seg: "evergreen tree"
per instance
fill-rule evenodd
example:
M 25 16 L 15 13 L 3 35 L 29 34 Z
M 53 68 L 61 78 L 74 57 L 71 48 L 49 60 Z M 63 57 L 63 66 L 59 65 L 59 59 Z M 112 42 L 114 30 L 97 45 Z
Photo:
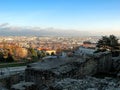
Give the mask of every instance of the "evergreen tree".
M 119 45 L 117 37 L 113 35 L 108 36 L 110 37 L 104 36 L 100 39 L 99 40 L 97 44 L 98 49 L 99 48 L 108 49 L 112 50 L 113 49 L 117 46 Z

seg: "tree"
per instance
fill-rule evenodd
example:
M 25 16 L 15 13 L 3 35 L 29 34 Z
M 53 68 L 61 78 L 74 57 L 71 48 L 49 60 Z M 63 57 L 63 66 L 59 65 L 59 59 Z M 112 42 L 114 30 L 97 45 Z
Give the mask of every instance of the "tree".
M 30 56 L 32 58 L 37 58 L 38 57 L 37 54 L 37 50 L 36 52 L 33 48 L 29 48 L 28 51 L 28 56 Z
M 5 61 L 3 57 L 4 55 L 2 51 L 0 49 L 0 62 L 1 62 Z
M 109 37 L 110 41 L 110 45 L 111 47 L 118 46 L 119 45 L 117 37 L 113 36 L 115 35 L 110 35 Z
M 50 54 L 53 56 L 56 54 L 53 52 Z
M 107 45 L 108 47 L 110 42 L 108 37 L 107 36 L 103 36 L 102 39 L 99 40 L 97 44 L 97 47 L 101 48 L 99 47 L 104 47 L 104 49 Z
M 3 62 L 13 62 L 14 60 L 13 55 L 8 51 L 10 50 L 2 50 L 4 51 L 0 51 L 0 61 Z
M 17 47 L 19 48 L 16 48 L 15 53 L 16 51 L 15 57 L 19 59 L 26 58 L 28 54 L 28 53 L 27 49 L 21 47 Z
M 45 57 L 46 56 L 46 52 L 42 50 L 41 53 L 41 58 Z
M 9 53 L 8 54 L 8 55 L 6 59 L 7 62 L 13 62 L 14 60 L 13 56 Z
M 117 46 L 119 45 L 117 37 L 113 35 L 108 36 L 110 37 L 106 36 L 104 36 L 100 39 L 98 40 L 97 47 L 99 48 L 108 49 L 112 50 L 113 49 Z

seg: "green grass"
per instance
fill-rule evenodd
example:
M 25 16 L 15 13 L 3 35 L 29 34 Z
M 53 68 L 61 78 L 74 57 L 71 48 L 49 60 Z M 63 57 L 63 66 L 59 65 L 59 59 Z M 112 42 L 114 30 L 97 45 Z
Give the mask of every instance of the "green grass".
M 0 68 L 11 67 L 26 66 L 28 64 L 33 63 L 39 61 L 37 60 L 31 60 L 33 61 L 28 61 L 16 62 L 3 62 L 5 63 L 1 62 L 0 64 Z
M 15 67 L 22 66 L 26 66 L 28 64 L 25 62 L 15 62 L 11 63 L 2 63 L 0 64 L 0 68 L 11 67 Z

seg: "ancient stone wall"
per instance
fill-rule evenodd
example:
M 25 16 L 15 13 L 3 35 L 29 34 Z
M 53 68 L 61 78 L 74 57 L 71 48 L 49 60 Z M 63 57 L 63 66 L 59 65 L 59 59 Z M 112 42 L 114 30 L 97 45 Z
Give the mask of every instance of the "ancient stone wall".
M 47 70 L 43 71 L 44 70 L 36 70 L 26 69 L 25 74 L 25 81 L 30 82 L 34 82 L 34 83 L 39 85 L 39 86 L 43 84 L 48 84 L 54 81 L 56 77 L 55 74 L 54 75 L 51 71 Z
M 67 63 L 61 63 L 61 61 L 57 62 L 55 61 L 51 61 L 51 63 L 47 63 L 47 61 L 45 62 L 40 62 L 39 64 L 35 65 L 30 65 L 25 71 L 25 81 L 28 82 L 33 82 L 39 87 L 41 87 L 43 85 L 48 85 L 48 86 L 55 81 L 59 81 L 65 78 L 78 78 L 83 77 L 87 75 L 93 75 L 100 72 L 100 73 L 109 72 L 111 69 L 111 64 L 112 66 L 111 59 L 112 61 L 111 56 L 111 54 L 109 53 L 101 53 L 103 54 L 98 54 L 97 56 L 97 54 L 93 56 L 93 55 L 88 57 L 84 60 L 83 61 L 78 59 L 79 60 L 72 60 L 72 62 L 68 61 Z M 57 64 L 60 63 L 62 64 Z M 57 65 L 54 65 L 55 64 Z
M 94 58 L 97 60 L 98 64 L 97 68 L 98 66 L 98 68 L 97 72 L 100 73 L 109 73 L 112 67 L 112 57 L 111 53 L 106 53 L 105 55 L 105 53 L 101 55 L 97 58 Z

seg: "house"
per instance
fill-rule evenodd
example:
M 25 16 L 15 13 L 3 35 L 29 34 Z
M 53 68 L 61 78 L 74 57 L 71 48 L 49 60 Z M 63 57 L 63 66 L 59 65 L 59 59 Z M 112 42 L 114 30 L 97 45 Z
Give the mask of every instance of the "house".
M 51 55 L 55 55 L 56 54 L 56 50 L 52 50 L 48 48 L 38 48 L 37 50 L 41 51 L 45 51 L 47 55 L 48 54 Z
M 55 55 L 56 54 L 56 50 L 46 50 L 46 54 L 47 53 L 50 55 Z

